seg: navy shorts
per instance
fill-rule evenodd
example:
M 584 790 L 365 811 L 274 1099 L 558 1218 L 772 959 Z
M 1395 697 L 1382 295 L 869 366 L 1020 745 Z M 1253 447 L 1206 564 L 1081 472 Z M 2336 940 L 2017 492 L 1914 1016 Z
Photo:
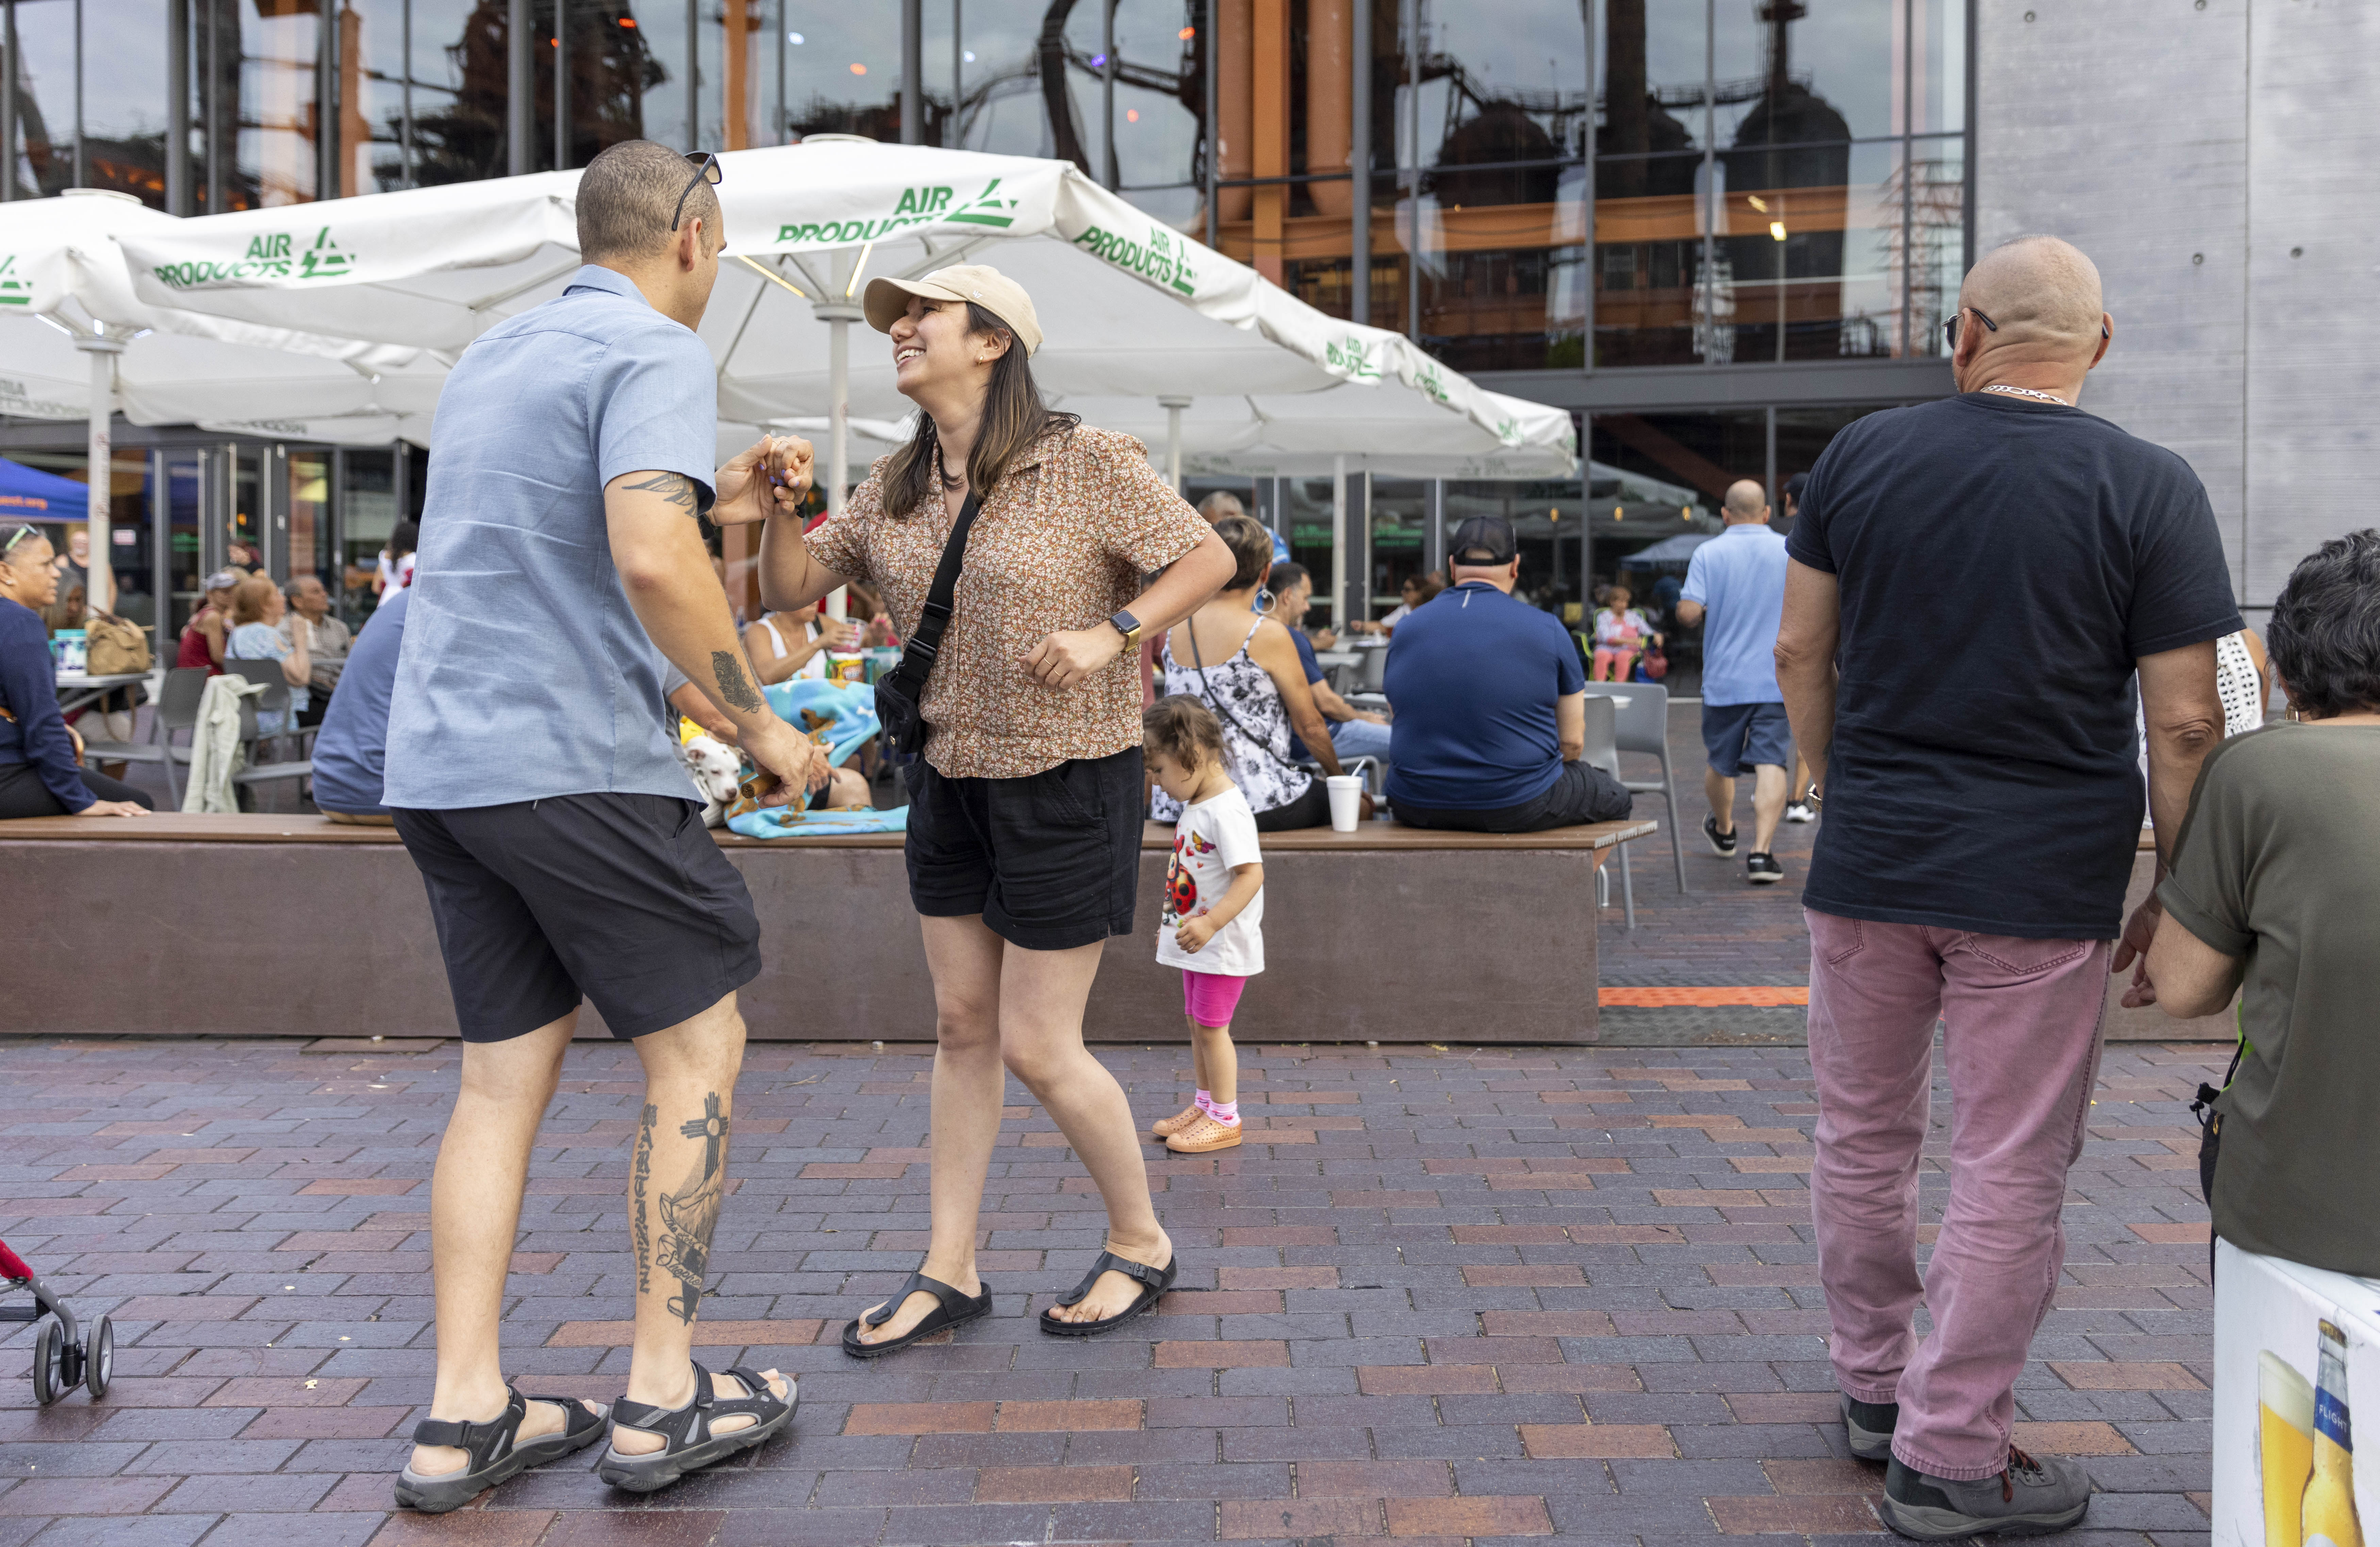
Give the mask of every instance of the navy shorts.
M 1785 707 L 1776 701 L 1721 706 L 1704 704 L 1702 711 L 1702 731 L 1709 767 L 1721 777 L 1734 778 L 1750 766 L 1765 764 L 1786 769 L 1791 759 L 1791 735 Z

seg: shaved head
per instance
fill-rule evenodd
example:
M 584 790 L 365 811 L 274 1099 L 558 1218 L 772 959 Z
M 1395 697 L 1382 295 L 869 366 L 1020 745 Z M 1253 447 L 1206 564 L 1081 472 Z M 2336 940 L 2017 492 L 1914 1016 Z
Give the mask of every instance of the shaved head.
M 2101 281 L 2095 264 L 2076 247 L 2054 236 L 2037 235 L 2019 238 L 1985 254 L 1967 275 L 1961 288 L 1961 304 L 1985 314 L 1997 326 L 1983 344 L 1985 350 L 2023 344 L 2044 357 L 2089 357 L 2098 346 L 2103 309 Z
M 1770 512 L 1766 490 L 1762 482 L 1745 478 L 1730 484 L 1722 502 L 1722 518 L 1728 524 L 1742 524 L 1767 521 Z

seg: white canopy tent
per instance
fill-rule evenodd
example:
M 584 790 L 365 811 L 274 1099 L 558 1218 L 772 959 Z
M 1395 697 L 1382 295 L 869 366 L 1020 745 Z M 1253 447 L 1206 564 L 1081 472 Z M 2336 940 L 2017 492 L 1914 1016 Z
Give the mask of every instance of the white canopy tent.
M 182 224 L 119 193 L 73 189 L 61 198 L 0 206 L 0 410 L 34 417 L 87 420 L 89 467 L 110 466 L 112 414 L 118 407 L 137 424 L 193 422 L 226 432 L 278 432 L 354 444 L 382 443 L 408 431 L 425 436 L 445 368 L 417 349 L 296 335 L 284 328 L 152 305 L 137 299 L 116 237 L 129 232 L 171 230 Z M 110 553 L 108 479 L 91 479 L 89 534 L 94 554 Z M 91 606 L 112 608 L 112 572 L 104 563 L 91 566 Z
M 1034 365 L 1044 391 L 1098 422 L 1136 430 L 1183 410 L 1182 437 L 1145 435 L 1177 470 L 1183 456 L 1316 457 L 1421 474 L 1441 466 L 1486 476 L 1561 475 L 1576 469 L 1574 432 L 1568 413 L 1485 392 L 1398 335 L 1334 320 L 1109 193 L 1067 163 L 820 137 L 799 145 L 723 154 L 722 195 L 730 255 L 701 331 L 719 364 L 722 418 L 767 425 L 790 415 L 904 417 L 909 406 L 893 390 L 889 347 L 848 356 L 860 287 L 875 274 L 912 275 L 968 260 L 994 262 L 1035 295 L 1047 340 Z M 493 322 L 556 295 L 577 264 L 574 171 L 374 195 L 322 205 L 215 215 L 122 238 L 143 299 L 261 323 L 455 354 Z M 846 437 L 830 432 L 831 497 L 847 481 Z M 1439 461 L 1398 467 L 1400 453 Z

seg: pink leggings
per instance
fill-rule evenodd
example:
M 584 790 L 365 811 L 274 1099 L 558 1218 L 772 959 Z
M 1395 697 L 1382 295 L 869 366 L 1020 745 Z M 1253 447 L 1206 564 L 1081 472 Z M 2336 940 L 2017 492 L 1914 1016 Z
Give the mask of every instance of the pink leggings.
M 1186 968 L 1183 970 L 1185 1014 L 1196 1025 L 1208 1028 L 1224 1028 L 1231 1024 L 1246 981 L 1244 977 L 1202 972 Z
M 1593 652 L 1591 665 L 1591 679 L 1597 681 L 1629 681 L 1638 652 L 1633 648 L 1597 646 Z

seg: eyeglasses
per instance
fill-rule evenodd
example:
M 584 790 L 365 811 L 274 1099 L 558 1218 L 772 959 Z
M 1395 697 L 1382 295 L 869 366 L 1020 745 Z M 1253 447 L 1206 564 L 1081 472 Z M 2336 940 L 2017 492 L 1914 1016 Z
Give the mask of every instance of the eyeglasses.
M 696 175 L 682 193 L 674 213 L 670 229 L 674 232 L 679 228 L 685 202 L 698 185 L 708 183 L 715 187 L 722 183 L 722 170 L 716 155 L 709 152 L 687 153 L 686 159 L 697 168 Z
M 1943 332 L 1946 342 L 1946 350 L 1956 351 L 1961 316 L 1970 311 L 1984 324 L 1987 331 L 1995 333 L 1998 331 L 1998 323 L 1979 310 L 1972 307 L 1961 307 L 1943 323 Z
M 1943 333 L 1948 349 L 1955 352 L 1960 328 L 1961 314 L 1971 311 L 1991 332 L 1996 333 L 1999 330 L 1996 323 L 1978 309 L 1970 306 L 1961 308 L 1943 323 Z M 2111 333 L 2104 320 L 2100 330 L 2103 340 L 2111 339 Z
M 29 524 L 20 523 L 7 538 L 5 542 L 0 542 L 0 559 L 4 557 L 29 538 L 37 538 L 42 535 L 38 529 Z

